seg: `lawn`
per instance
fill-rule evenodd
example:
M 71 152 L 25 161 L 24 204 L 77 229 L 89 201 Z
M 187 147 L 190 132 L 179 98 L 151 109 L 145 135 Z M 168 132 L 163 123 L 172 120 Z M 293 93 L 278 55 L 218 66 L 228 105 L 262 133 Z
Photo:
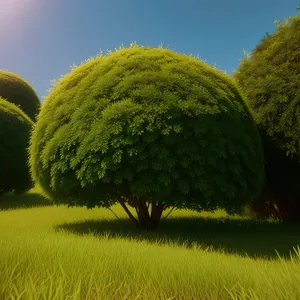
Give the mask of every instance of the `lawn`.
M 156 232 L 142 232 L 135 228 L 120 206 L 116 205 L 112 209 L 121 220 L 118 220 L 111 211 L 104 209 L 68 208 L 64 206 L 54 206 L 39 193 L 38 189 L 33 189 L 27 194 L 18 196 L 11 194 L 4 195 L 0 200 L 0 299 L 95 299 L 99 300 L 112 299 L 122 300 L 127 299 L 261 299 L 300 299 L 300 225 L 283 223 L 276 220 L 256 221 L 248 217 L 230 217 L 220 210 L 214 213 L 198 213 L 175 209 L 168 218 L 162 221 Z

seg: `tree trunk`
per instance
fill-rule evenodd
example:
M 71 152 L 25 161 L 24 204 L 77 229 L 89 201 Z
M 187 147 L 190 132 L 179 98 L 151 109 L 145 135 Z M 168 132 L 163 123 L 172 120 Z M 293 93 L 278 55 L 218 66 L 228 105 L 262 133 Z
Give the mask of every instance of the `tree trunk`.
M 134 207 L 136 211 L 138 220 L 135 218 L 129 210 L 123 200 L 119 200 L 120 203 L 130 218 L 135 224 L 137 228 L 147 230 L 153 230 L 157 229 L 158 226 L 164 209 L 165 209 L 166 205 L 163 204 L 151 203 L 151 215 L 150 214 L 148 208 L 149 210 L 150 205 L 147 205 L 146 199 L 142 198 L 138 198 L 132 197 L 133 198 L 129 199 L 130 205 Z
M 251 212 L 254 212 L 255 216 L 259 218 L 263 218 L 274 217 L 286 221 L 300 221 L 300 195 L 294 191 L 285 187 L 284 191 L 274 187 L 272 187 L 266 183 L 264 189 L 259 199 L 250 205 Z
M 123 199 L 119 199 L 119 202 L 127 214 L 130 218 L 136 225 L 137 226 L 138 226 L 138 222 L 129 210 L 126 205 Z

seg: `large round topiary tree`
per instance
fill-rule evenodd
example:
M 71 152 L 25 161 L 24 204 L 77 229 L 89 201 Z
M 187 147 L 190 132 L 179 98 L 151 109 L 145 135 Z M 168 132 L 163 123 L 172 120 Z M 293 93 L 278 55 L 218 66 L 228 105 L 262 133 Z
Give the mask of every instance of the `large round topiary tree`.
M 285 219 L 300 219 L 300 190 L 299 186 L 300 174 L 300 62 L 299 47 L 300 43 L 300 16 L 286 18 L 284 23 L 278 22 L 277 29 L 274 34 L 265 36 L 249 56 L 242 59 L 240 66 L 235 72 L 234 76 L 245 93 L 248 102 L 253 111 L 255 120 L 260 131 L 264 144 L 266 177 L 265 188 L 261 201 L 257 205 L 267 205 L 276 205 L 273 215 Z M 271 211 L 266 210 L 266 216 L 269 216 Z M 256 213 L 261 213 L 257 208 Z
M 34 90 L 30 85 L 30 84 L 23 79 L 18 75 L 14 73 L 3 70 L 0 70 L 0 97 L 1 97 L 10 102 L 13 103 L 23 110 L 32 120 L 35 120 L 40 108 L 40 102 L 38 97 Z
M 5 100 L 0 97 L 0 196 L 5 193 L 10 191 L 23 192 L 32 187 L 32 182 L 30 174 L 30 170 L 28 160 L 28 150 L 30 135 L 30 131 L 33 125 L 32 120 L 20 109 L 15 105 Z
M 230 213 L 240 212 L 245 204 L 257 198 L 261 190 L 264 175 L 261 142 L 253 119 L 235 82 L 226 75 L 195 58 L 175 53 L 168 49 L 143 47 L 133 44 L 128 48 L 122 48 L 105 56 L 100 55 L 75 68 L 54 85 L 43 105 L 31 138 L 30 157 L 33 178 L 55 202 L 91 207 L 98 206 L 109 207 L 118 201 L 132 220 L 140 227 L 149 229 L 156 228 L 164 210 L 171 207 L 192 209 L 197 211 L 223 208 Z M 127 207 L 135 208 L 137 219 Z

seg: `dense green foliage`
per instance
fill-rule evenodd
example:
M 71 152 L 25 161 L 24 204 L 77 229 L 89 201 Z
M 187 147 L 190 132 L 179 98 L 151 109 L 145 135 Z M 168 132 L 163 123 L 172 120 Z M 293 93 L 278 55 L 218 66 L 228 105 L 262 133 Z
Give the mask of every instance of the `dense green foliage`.
M 251 114 L 235 82 L 225 74 L 195 58 L 175 53 L 168 49 L 143 47 L 133 44 L 128 48 L 122 48 L 105 56 L 100 55 L 75 68 L 57 82 L 43 104 L 31 140 L 30 153 L 33 178 L 54 201 L 73 205 L 100 206 L 109 207 L 118 200 L 132 219 L 134 218 L 127 209 L 126 203 L 135 208 L 142 227 L 156 227 L 163 210 L 169 207 L 186 208 L 196 210 L 213 210 L 221 207 L 230 213 L 240 211 L 245 204 L 256 199 L 261 191 L 264 175 L 261 142 Z M 152 208 L 151 217 L 148 211 L 150 203 Z
M 38 114 L 40 107 L 40 102 L 35 92 L 28 82 L 27 82 L 18 75 L 14 73 L 2 70 L 0 70 L 0 96 L 10 102 L 13 103 L 23 110 L 32 120 L 35 120 L 37 114 Z
M 33 125 L 32 120 L 20 109 L 15 105 L 5 100 L 0 97 L 0 173 L 0 195 L 8 191 L 22 192 L 32 187 L 32 183 L 30 173 L 28 161 L 28 150 L 30 134 L 30 131 Z
M 249 105 L 253 110 L 254 117 L 259 129 L 264 145 L 266 179 L 264 191 L 254 210 L 258 215 L 267 216 L 272 215 L 287 220 L 300 220 L 300 190 L 299 186 L 300 172 L 300 88 L 300 54 L 299 50 L 300 40 L 300 16 L 286 18 L 284 23 L 278 22 L 277 29 L 273 35 L 268 34 L 248 57 L 244 58 L 234 75 L 247 97 Z
M 247 97 L 249 105 L 253 110 L 257 124 L 266 131 L 266 134 L 270 136 L 275 140 L 279 147 L 286 151 L 287 155 L 291 156 L 297 156 L 300 161 L 300 110 L 299 106 L 300 100 L 300 53 L 299 49 L 300 41 L 300 16 L 296 16 L 284 24 L 280 24 L 274 34 L 266 36 L 256 47 L 248 58 L 244 58 L 236 71 L 235 76 Z

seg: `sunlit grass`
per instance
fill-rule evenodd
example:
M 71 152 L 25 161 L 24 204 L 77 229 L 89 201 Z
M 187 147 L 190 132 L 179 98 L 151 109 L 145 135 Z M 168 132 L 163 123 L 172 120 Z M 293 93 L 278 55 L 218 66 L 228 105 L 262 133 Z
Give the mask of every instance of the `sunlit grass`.
M 197 213 L 180 210 L 172 212 L 168 219 L 162 221 L 157 232 L 140 232 L 126 216 L 121 207 L 115 205 L 112 209 L 121 220 L 117 220 L 111 211 L 103 209 L 69 208 L 65 206 L 50 206 L 46 199 L 40 197 L 36 189 L 25 195 L 15 196 L 11 194 L 4 199 L 12 199 L 13 204 L 0 205 L 0 299 L 146 299 L 300 299 L 300 253 L 297 247 L 300 243 L 300 225 L 271 221 L 257 222 L 248 218 L 228 217 L 222 210 L 215 213 Z M 285 258 L 279 260 L 275 249 Z M 15 204 L 26 201 L 25 207 Z M 43 206 L 37 206 L 39 197 Z M 31 196 L 34 203 L 30 204 Z

